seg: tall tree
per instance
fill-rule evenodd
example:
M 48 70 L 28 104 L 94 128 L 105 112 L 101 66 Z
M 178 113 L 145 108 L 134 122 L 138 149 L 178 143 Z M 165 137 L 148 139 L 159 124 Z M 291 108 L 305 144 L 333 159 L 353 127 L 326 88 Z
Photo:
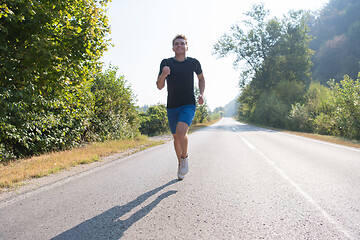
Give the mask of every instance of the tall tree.
M 309 30 L 306 23 L 308 14 L 302 11 L 290 12 L 284 19 L 280 20 L 276 18 L 269 19 L 269 12 L 265 10 L 264 5 L 254 5 L 252 11 L 246 13 L 248 19 L 244 21 L 245 31 L 238 25 L 234 25 L 231 30 L 231 34 L 225 34 L 214 46 L 214 54 L 220 57 L 224 57 L 234 52 L 237 56 L 234 66 L 238 66 L 240 62 L 245 62 L 245 67 L 241 74 L 240 86 L 242 87 L 242 92 L 240 98 L 240 113 L 245 118 L 250 119 L 263 93 L 268 93 L 276 88 L 279 83 L 284 81 L 296 84 L 298 90 L 298 83 L 304 84 L 309 82 L 311 61 L 310 60 L 312 52 L 308 47 L 310 39 L 308 34 Z M 291 102 L 285 104 L 290 108 Z
M 66 1 L 58 0 L 4 0 L 0 7 L 0 87 L 15 87 L 20 88 L 25 86 L 30 82 L 43 91 L 51 91 L 68 84 L 76 84 L 85 80 L 97 69 L 98 60 L 102 55 L 103 51 L 107 49 L 108 42 L 105 38 L 109 30 L 104 8 L 108 0 L 70 0 Z
M 105 9 L 108 0 L 3 0 L 0 4 L 0 104 L 1 108 L 0 117 L 0 161 L 14 157 L 25 156 L 58 149 L 64 149 L 75 145 L 81 142 L 87 129 L 90 125 L 89 120 L 93 114 L 94 102 L 91 90 L 92 81 L 100 69 L 99 59 L 107 48 L 109 44 L 106 38 L 109 31 Z

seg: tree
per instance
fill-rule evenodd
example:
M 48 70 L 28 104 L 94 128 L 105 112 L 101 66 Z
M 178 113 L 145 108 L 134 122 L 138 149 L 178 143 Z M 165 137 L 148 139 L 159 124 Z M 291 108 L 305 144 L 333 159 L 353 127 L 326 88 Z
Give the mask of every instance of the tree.
M 1 4 L 0 23 L 0 87 L 25 88 L 29 82 L 38 88 L 40 94 L 50 94 L 67 85 L 75 85 L 89 79 L 93 73 L 99 70 L 98 61 L 108 46 L 108 42 L 105 38 L 109 30 L 105 10 L 108 0 L 71 0 L 67 1 L 55 0 L 6 0 Z
M 282 82 L 293 82 L 294 86 L 298 84 L 305 84 L 309 82 L 310 76 L 311 56 L 312 52 L 308 46 L 310 39 L 308 34 L 309 30 L 306 24 L 307 20 L 307 13 L 300 11 L 296 12 L 292 11 L 282 20 L 275 18 L 268 20 L 269 11 L 265 10 L 264 5 L 254 5 L 252 11 L 246 13 L 248 19 L 244 21 L 247 33 L 238 25 L 234 25 L 231 30 L 231 34 L 225 34 L 214 46 L 214 54 L 220 57 L 224 57 L 232 53 L 236 53 L 237 57 L 234 63 L 235 67 L 244 61 L 245 67 L 242 72 L 241 79 L 239 84 L 242 89 L 239 99 L 240 106 L 239 115 L 243 118 L 249 120 L 259 119 L 259 116 L 253 116 L 261 111 L 255 111 L 260 100 L 270 96 L 270 92 L 274 90 Z M 284 109 L 290 109 L 293 102 L 283 102 L 287 107 Z M 292 100 L 290 97 L 286 100 Z
M 94 100 L 91 91 L 91 86 L 95 76 L 101 71 L 99 60 L 109 44 L 106 38 L 109 31 L 105 9 L 108 0 L 71 0 L 67 1 L 55 0 L 4 0 L 0 5 L 0 103 L 2 111 L 0 113 L 0 161 L 16 157 L 26 156 L 54 150 L 69 148 L 85 141 L 85 134 L 90 125 L 89 119 L 93 116 Z

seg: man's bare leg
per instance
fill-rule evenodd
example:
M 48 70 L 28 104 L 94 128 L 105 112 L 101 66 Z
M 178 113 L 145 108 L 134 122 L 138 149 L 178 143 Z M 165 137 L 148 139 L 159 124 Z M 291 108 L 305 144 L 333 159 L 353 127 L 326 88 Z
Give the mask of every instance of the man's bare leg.
M 174 146 L 177 157 L 177 158 L 180 165 L 180 159 L 182 151 L 181 150 L 181 146 L 179 140 L 177 138 L 176 134 L 173 134 L 174 142 Z
M 188 151 L 187 153 L 188 147 L 188 139 L 187 134 L 189 127 L 186 123 L 182 122 L 178 122 L 176 129 L 176 133 L 174 135 L 173 133 L 174 139 L 174 145 L 177 157 L 179 162 L 178 169 L 178 179 L 180 180 L 184 179 L 184 178 L 188 171 Z
M 180 160 L 181 156 L 183 158 L 187 157 L 188 153 L 188 137 L 187 135 L 189 127 L 186 123 L 182 122 L 178 122 L 176 130 L 176 134 L 173 134 L 174 140 L 174 145 L 175 151 L 179 162 L 180 164 Z

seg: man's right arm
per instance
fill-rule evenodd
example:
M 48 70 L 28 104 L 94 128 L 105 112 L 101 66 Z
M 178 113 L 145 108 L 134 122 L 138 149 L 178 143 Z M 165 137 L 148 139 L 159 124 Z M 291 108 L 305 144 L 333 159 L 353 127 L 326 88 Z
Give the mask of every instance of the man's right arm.
M 158 78 L 156 84 L 158 89 L 161 90 L 165 85 L 165 81 L 166 77 L 170 74 L 170 68 L 167 66 L 165 66 L 162 71 L 162 74 L 158 76 Z

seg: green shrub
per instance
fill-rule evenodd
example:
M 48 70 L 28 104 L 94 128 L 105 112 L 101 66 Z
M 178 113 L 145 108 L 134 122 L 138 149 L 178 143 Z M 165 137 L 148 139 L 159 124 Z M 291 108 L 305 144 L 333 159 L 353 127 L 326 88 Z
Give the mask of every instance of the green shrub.
M 296 103 L 292 107 L 289 117 L 289 126 L 294 130 L 300 130 L 305 131 L 308 129 L 320 134 L 333 135 L 338 135 L 353 139 L 360 139 L 360 110 L 359 106 L 360 98 L 360 87 L 359 78 L 355 81 L 344 75 L 344 79 L 339 84 L 332 81 L 328 82 L 330 88 L 321 85 L 317 82 L 312 82 L 309 87 L 305 96 L 305 104 Z
M 311 132 L 312 128 L 312 125 L 311 120 L 309 117 L 309 112 L 307 106 L 304 104 L 296 103 L 292 105 L 292 107 L 290 113 L 288 117 L 287 125 L 285 126 L 291 130 L 300 131 Z
M 169 131 L 168 123 L 166 106 L 162 104 L 161 104 L 149 107 L 145 113 L 140 113 L 140 126 L 139 131 L 143 134 L 150 136 L 155 136 Z
M 334 99 L 336 107 L 335 116 L 335 120 L 339 130 L 339 135 L 352 139 L 360 139 L 360 83 L 360 79 L 354 80 L 348 76 L 344 76 L 344 79 L 340 83 L 336 83 L 333 81 L 329 82 L 330 87 L 333 94 Z
M 66 88 L 59 94 L 55 93 L 49 96 L 43 96 L 33 85 L 29 84 L 29 86 L 21 89 L 12 88 L 8 88 L 0 94 L 1 98 L 0 127 L 0 142 L 8 152 L 7 156 L 13 156 L 20 157 L 32 155 L 54 150 L 64 149 L 77 145 L 82 139 L 82 135 L 86 128 L 86 119 L 88 119 L 91 108 L 91 104 L 86 95 L 86 86 L 82 86 L 74 87 L 70 86 Z
M 258 123 L 269 125 L 275 127 L 284 128 L 287 124 L 288 116 L 292 106 L 295 102 L 302 101 L 303 95 L 303 84 L 295 82 L 287 81 L 282 81 L 269 92 L 263 92 L 261 95 L 253 113 L 252 120 Z
M 16 157 L 25 157 L 50 151 L 67 149 L 89 141 L 100 141 L 114 139 L 128 139 L 138 135 L 138 116 L 134 104 L 134 98 L 123 77 L 116 78 L 116 69 L 111 69 L 98 74 L 94 82 L 85 82 L 81 84 L 64 86 L 60 92 L 59 88 L 51 94 L 44 94 L 32 84 L 22 88 L 4 88 L 0 90 L 0 106 L 2 110 L 0 114 L 0 141 L 1 161 L 6 161 Z
M 130 86 L 128 86 L 124 76 L 117 77 L 117 67 L 111 67 L 103 73 L 97 74 L 91 87 L 91 91 L 94 98 L 94 108 L 92 117 L 89 119 L 90 125 L 86 134 L 88 141 L 100 141 L 120 139 L 129 139 L 135 137 L 138 133 L 139 121 L 138 114 L 135 107 L 135 97 L 132 92 Z
M 196 108 L 196 110 L 195 115 L 193 120 L 193 124 L 202 123 L 209 120 L 209 115 L 207 107 L 207 105 L 205 104 L 201 105 L 198 105 Z
M 319 134 L 326 135 L 338 135 L 336 123 L 332 117 L 331 116 L 324 113 L 321 113 L 314 119 L 313 124 L 314 132 Z

